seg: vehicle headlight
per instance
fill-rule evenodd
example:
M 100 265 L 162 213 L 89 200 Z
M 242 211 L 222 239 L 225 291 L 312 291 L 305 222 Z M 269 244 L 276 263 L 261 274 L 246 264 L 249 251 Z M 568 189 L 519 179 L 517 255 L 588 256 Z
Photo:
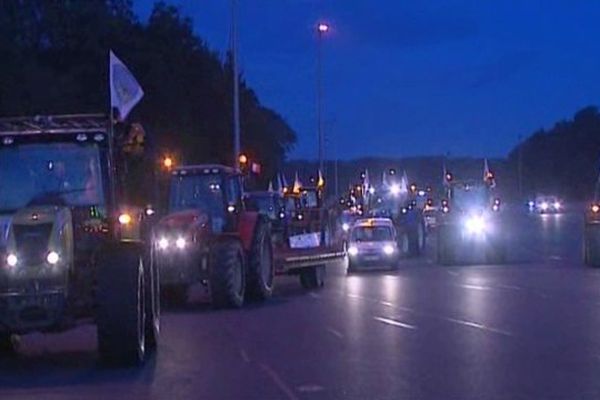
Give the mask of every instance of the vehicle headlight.
M 465 221 L 465 227 L 468 233 L 473 234 L 481 234 L 486 232 L 487 226 L 486 222 L 483 216 L 479 215 L 475 215 L 477 216 L 472 216 L 468 217 Z
M 558 202 L 554 202 L 553 207 L 557 210 L 561 208 L 562 207 L 561 203 L 557 201 Z
M 350 256 L 354 256 L 358 255 L 358 248 L 355 246 L 350 246 L 348 249 L 348 253 Z
M 50 265 L 55 265 L 59 262 L 60 258 L 59 254 L 58 253 L 54 251 L 50 251 L 47 255 L 46 260 Z
M 401 190 L 400 185 L 398 184 L 392 184 L 390 188 L 390 191 L 392 195 L 396 196 L 400 194 Z
M 16 255 L 11 253 L 12 254 L 8 254 L 6 258 L 6 263 L 11 267 L 13 267 L 17 265 L 18 261 L 18 259 Z
M 540 206 L 541 209 L 543 210 L 547 210 L 549 208 L 549 204 L 546 202 L 542 202 Z
M 387 255 L 391 255 L 395 252 L 395 248 L 391 245 L 388 244 L 383 247 L 383 252 Z
M 347 223 L 343 223 L 342 226 L 342 230 L 345 232 L 349 231 L 350 227 L 351 226 Z
M 176 247 L 181 250 L 185 249 L 186 245 L 187 247 L 187 242 L 185 238 L 181 237 L 178 237 L 175 242 Z
M 157 243 L 158 244 L 158 248 L 162 250 L 166 250 L 169 246 L 169 240 L 165 237 L 163 237 L 159 239 Z

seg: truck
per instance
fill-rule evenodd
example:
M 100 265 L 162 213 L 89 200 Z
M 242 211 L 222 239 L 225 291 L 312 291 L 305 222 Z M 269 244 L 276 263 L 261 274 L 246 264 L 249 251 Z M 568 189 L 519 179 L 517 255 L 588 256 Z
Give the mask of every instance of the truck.
M 130 194 L 125 184 L 127 155 L 124 149 L 127 142 L 125 133 L 116 129 L 112 120 L 101 114 L 80 114 L 76 115 L 41 116 L 0 119 L 0 270 L 0 356 L 15 352 L 15 335 L 37 332 L 60 332 L 85 323 L 95 323 L 99 354 L 103 360 L 112 365 L 136 365 L 142 363 L 156 346 L 160 330 L 159 273 L 150 256 L 149 247 L 144 239 L 145 214 L 141 208 L 126 204 Z

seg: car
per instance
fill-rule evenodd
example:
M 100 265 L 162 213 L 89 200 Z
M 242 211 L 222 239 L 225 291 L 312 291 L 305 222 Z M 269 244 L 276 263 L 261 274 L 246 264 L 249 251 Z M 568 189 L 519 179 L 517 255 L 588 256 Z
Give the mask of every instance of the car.
M 536 197 L 532 207 L 534 211 L 540 214 L 557 214 L 562 212 L 564 208 L 563 202 L 559 200 L 559 198 L 555 196 L 549 196 L 541 195 Z
M 350 231 L 348 245 L 348 273 L 363 269 L 377 268 L 386 267 L 392 269 L 396 269 L 403 251 L 397 244 L 398 236 L 396 230 L 392 221 L 387 218 L 370 218 L 357 220 L 352 227 Z M 407 243 L 406 242 L 404 251 L 406 252 Z
M 0 355 L 13 350 L 13 335 L 35 332 L 59 332 L 90 322 L 96 325 L 98 349 L 102 360 L 112 365 L 137 365 L 142 363 L 156 346 L 160 328 L 160 307 L 158 291 L 158 271 L 149 254 L 149 246 L 144 239 L 146 213 L 124 202 L 128 187 L 124 184 L 128 156 L 107 115 L 75 115 L 43 116 L 0 119 L 0 209 L 1 246 L 0 275 Z

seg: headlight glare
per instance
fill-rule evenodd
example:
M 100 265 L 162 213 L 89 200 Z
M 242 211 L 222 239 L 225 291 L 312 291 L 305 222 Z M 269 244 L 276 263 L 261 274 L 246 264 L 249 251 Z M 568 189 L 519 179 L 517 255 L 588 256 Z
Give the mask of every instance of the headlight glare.
M 481 234 L 485 233 L 486 229 L 487 229 L 486 222 L 483 216 L 479 215 L 474 215 L 476 216 L 471 216 L 466 219 L 465 223 L 465 227 L 468 233 L 473 234 Z
M 60 259 L 60 257 L 58 253 L 54 251 L 50 251 L 47 255 L 46 260 L 50 265 L 54 265 L 58 263 Z
M 389 244 L 384 246 L 383 250 L 386 255 L 391 255 L 395 252 L 395 248 L 391 245 L 390 246 Z
M 169 242 L 167 238 L 165 237 L 163 237 L 158 240 L 158 245 L 159 249 L 164 250 L 166 250 L 169 246 Z
M 187 243 L 186 239 L 182 237 L 178 237 L 175 242 L 176 247 L 181 250 L 185 248 L 187 244 Z
M 345 232 L 349 231 L 350 227 L 351 226 L 347 223 L 343 223 L 342 226 L 342 230 Z
M 355 246 L 350 246 L 348 249 L 348 253 L 350 256 L 354 256 L 358 255 L 358 248 Z
M 18 261 L 18 259 L 16 255 L 11 253 L 6 257 L 6 263 L 11 267 L 13 267 L 17 265 Z

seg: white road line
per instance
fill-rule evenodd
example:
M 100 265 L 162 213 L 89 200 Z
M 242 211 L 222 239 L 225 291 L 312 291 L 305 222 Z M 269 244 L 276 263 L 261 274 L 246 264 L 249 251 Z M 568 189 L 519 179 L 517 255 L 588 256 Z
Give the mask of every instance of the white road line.
M 458 286 L 468 289 L 479 290 L 485 291 L 483 290 L 490 290 L 490 287 L 477 285 L 467 284 L 462 284 Z
M 251 361 L 246 351 L 242 349 L 240 349 L 240 355 L 244 362 L 249 363 Z
M 344 335 L 340 332 L 332 328 L 326 328 L 326 331 L 339 338 L 342 339 L 344 338 Z
M 322 386 L 314 384 L 305 384 L 307 385 L 302 385 L 297 387 L 296 389 L 298 392 L 305 393 L 315 393 L 323 391 L 324 389 Z
M 405 323 L 391 319 L 380 317 L 374 317 L 374 319 L 380 322 L 390 325 L 398 327 L 400 327 L 413 330 L 418 328 L 416 326 Z
M 311 293 L 310 291 L 309 296 L 313 298 L 318 299 L 321 297 L 319 294 L 312 292 Z
M 390 302 L 384 301 L 379 301 L 379 304 L 390 307 L 394 307 L 394 304 Z
M 450 270 L 446 270 L 447 273 L 454 276 L 458 276 L 459 274 L 458 272 Z
M 442 317 L 447 321 L 474 328 L 494 333 L 500 334 L 506 336 L 513 336 L 513 334 L 509 332 L 494 328 L 481 324 L 475 322 L 456 319 L 447 317 Z
M 298 397 L 294 393 L 292 389 L 284 382 L 274 370 L 267 365 L 261 363 L 260 366 L 263 370 L 281 391 L 284 393 L 288 400 L 298 400 Z
M 359 295 L 353 294 L 347 294 L 347 297 L 361 299 L 367 299 L 364 297 Z

